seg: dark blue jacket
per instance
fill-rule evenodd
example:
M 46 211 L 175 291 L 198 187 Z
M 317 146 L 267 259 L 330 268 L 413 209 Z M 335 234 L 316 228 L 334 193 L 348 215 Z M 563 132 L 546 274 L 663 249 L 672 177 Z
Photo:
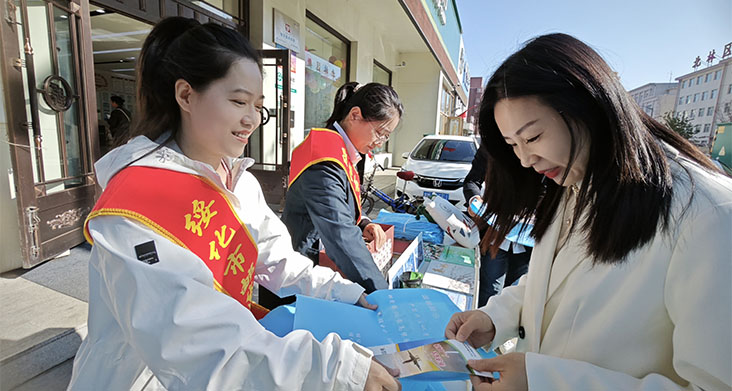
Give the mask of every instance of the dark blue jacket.
M 292 184 L 287 193 L 282 219 L 292 237 L 293 249 L 313 259 L 317 259 L 318 240 L 322 241 L 328 255 L 348 279 L 361 285 L 369 293 L 375 290 L 388 288 L 386 281 L 376 266 L 362 238 L 362 230 L 356 224 L 356 201 L 344 170 L 333 162 L 322 162 L 308 167 Z

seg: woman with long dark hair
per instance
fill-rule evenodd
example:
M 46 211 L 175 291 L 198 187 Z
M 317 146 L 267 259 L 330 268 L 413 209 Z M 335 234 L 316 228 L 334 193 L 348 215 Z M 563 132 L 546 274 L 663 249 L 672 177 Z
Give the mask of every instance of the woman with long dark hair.
M 138 65 L 138 117 L 133 139 L 108 154 L 96 164 L 96 175 L 104 191 L 85 224 L 86 237 L 93 245 L 89 273 L 89 310 L 88 333 L 76 355 L 70 390 L 178 389 L 183 390 L 383 390 L 397 390 L 399 385 L 365 348 L 332 334 L 319 343 L 309 332 L 295 331 L 281 338 L 264 329 L 255 318 L 266 313 L 252 301 L 253 281 L 281 294 L 299 293 L 374 308 L 365 301 L 364 289 L 326 268 L 318 267 L 292 249 L 286 228 L 267 206 L 258 182 L 247 170 L 254 161 L 238 158 L 261 121 L 262 77 L 258 53 L 238 31 L 210 23 L 202 24 L 192 19 L 174 17 L 158 22 L 144 42 Z
M 550 34 L 536 38 L 506 60 L 487 83 L 481 105 L 479 123 L 483 146 L 488 150 L 485 202 L 487 215 L 496 215 L 496 222 L 483 239 L 495 251 L 516 220 L 536 216 L 532 234 L 537 241 L 527 275 L 478 310 L 453 315 L 445 335 L 480 346 L 491 343 L 495 347 L 518 336 L 516 352 L 470 364 L 477 369 L 501 372 L 500 381 L 490 383 L 485 379 L 473 378 L 476 390 L 565 389 L 579 390 L 622 389 L 729 389 L 732 384 L 732 249 L 729 238 L 732 231 L 732 181 L 721 175 L 697 148 L 644 113 L 624 89 L 615 73 L 593 49 L 567 34 Z

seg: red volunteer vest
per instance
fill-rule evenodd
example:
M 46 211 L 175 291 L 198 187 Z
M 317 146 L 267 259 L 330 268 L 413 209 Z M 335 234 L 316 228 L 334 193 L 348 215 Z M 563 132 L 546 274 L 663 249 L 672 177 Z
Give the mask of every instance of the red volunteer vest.
M 84 233 L 88 241 L 94 245 L 88 230 L 88 222 L 97 216 L 116 215 L 136 220 L 180 246 L 189 250 L 199 257 L 212 272 L 214 279 L 214 288 L 230 296 L 249 309 L 258 319 L 266 315 L 267 310 L 252 301 L 253 277 L 258 254 L 257 246 L 249 231 L 239 218 L 229 201 L 217 186 L 204 177 L 158 168 L 131 166 L 120 171 L 111 180 L 85 222 Z
M 325 161 L 332 161 L 339 165 L 346 173 L 352 191 L 356 201 L 356 222 L 360 221 L 361 213 L 360 179 L 354 164 L 351 161 L 346 150 L 346 143 L 338 132 L 331 129 L 313 128 L 303 142 L 294 149 L 292 154 L 288 187 L 292 185 L 303 172 L 309 167 L 315 164 Z

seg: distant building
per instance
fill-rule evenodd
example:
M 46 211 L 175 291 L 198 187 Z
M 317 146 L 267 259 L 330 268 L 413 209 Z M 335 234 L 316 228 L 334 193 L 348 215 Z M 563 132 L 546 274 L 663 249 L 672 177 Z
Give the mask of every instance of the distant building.
M 675 106 L 679 83 L 648 83 L 629 92 L 639 106 L 650 116 L 657 120 L 661 120 L 665 113 L 669 113 L 673 114 Z
M 483 77 L 470 77 L 470 84 L 466 122 L 472 126 L 473 132 L 475 134 L 479 133 L 478 124 L 478 116 L 480 103 L 483 92 Z
M 727 58 L 713 65 L 682 76 L 676 79 L 680 84 L 676 101 L 675 113 L 690 120 L 695 127 L 695 133 L 690 141 L 703 148 L 710 147 L 716 124 L 732 121 L 732 58 Z

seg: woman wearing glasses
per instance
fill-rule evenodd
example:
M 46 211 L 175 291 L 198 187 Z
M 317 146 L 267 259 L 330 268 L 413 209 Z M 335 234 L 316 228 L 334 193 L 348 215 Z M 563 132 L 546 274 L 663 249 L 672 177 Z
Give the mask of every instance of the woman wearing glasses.
M 377 248 L 383 243 L 385 236 L 381 227 L 360 214 L 360 181 L 355 166 L 361 158 L 359 154 L 364 154 L 384 143 L 398 124 L 404 110 L 398 96 L 391 87 L 377 83 L 361 85 L 353 82 L 344 85 L 336 93 L 333 112 L 323 129 L 313 128 L 305 139 L 292 153 L 289 188 L 282 218 L 292 237 L 293 248 L 316 262 L 321 244 L 325 249 L 326 253 L 347 278 L 361 285 L 369 293 L 375 290 L 387 288 L 386 281 L 376 266 L 362 238 L 376 241 Z M 271 307 L 282 302 L 264 292 L 260 295 L 260 302 Z

